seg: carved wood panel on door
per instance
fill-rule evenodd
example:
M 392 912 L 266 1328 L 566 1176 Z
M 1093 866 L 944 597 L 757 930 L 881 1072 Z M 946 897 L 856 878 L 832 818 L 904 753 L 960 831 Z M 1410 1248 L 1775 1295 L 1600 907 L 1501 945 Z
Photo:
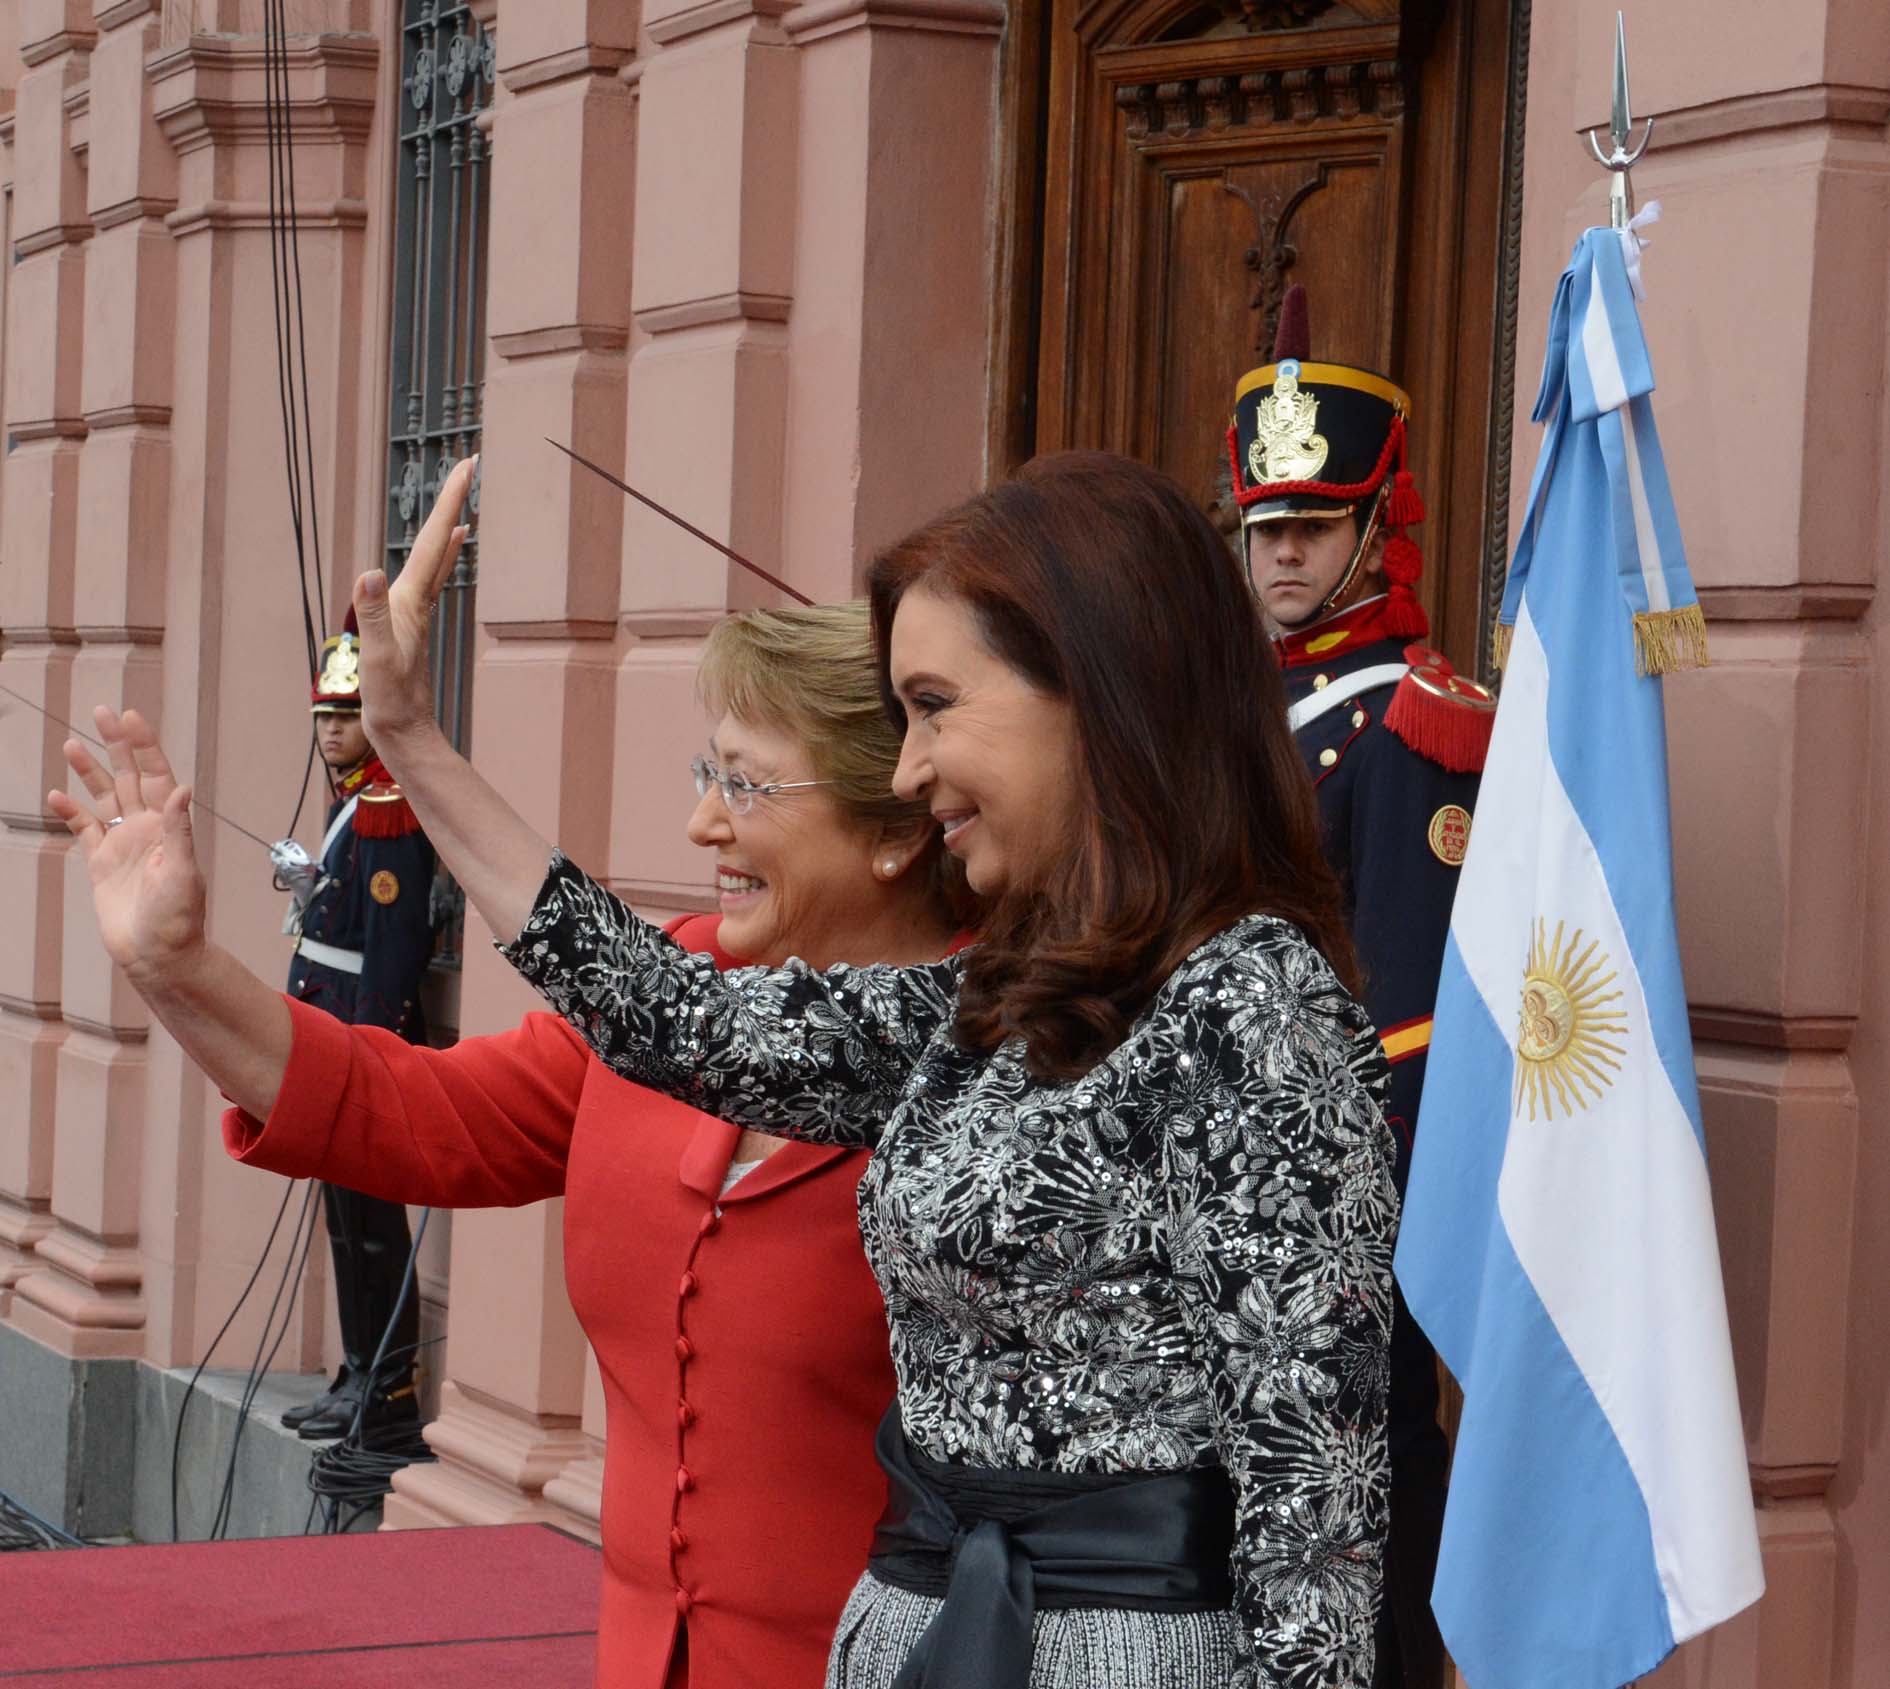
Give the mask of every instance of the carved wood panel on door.
M 1237 376 L 1268 359 L 1279 300 L 1288 281 L 1304 281 L 1311 296 L 1314 354 L 1385 371 L 1412 393 L 1414 465 L 1432 515 L 1419 534 L 1430 563 L 1423 589 L 1439 640 L 1462 665 L 1474 666 L 1484 557 L 1501 549 L 1502 510 L 1486 525 L 1487 479 L 1495 407 L 1512 35 L 1511 0 L 1044 0 L 1015 6 L 1007 53 L 1006 122 L 1012 149 L 994 411 L 994 472 L 1035 451 L 1082 445 L 1121 450 L 1174 473 L 1232 531 L 1224 434 Z

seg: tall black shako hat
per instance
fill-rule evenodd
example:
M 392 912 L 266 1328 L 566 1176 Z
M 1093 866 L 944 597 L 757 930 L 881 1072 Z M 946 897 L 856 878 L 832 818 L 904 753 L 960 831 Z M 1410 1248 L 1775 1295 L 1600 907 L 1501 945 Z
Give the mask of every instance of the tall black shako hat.
M 1416 639 L 1429 634 L 1429 622 L 1412 589 L 1423 571 L 1421 551 L 1405 530 L 1423 520 L 1425 510 L 1405 461 L 1409 395 L 1382 376 L 1354 366 L 1310 361 L 1309 317 L 1304 286 L 1295 283 L 1284 295 L 1272 362 L 1243 375 L 1236 388 L 1234 416 L 1227 433 L 1234 495 L 1244 526 L 1298 516 L 1338 516 L 1384 499 L 1378 515 L 1389 531 L 1383 564 L 1389 589 L 1385 623 L 1392 636 Z M 1361 548 L 1370 531 L 1370 520 L 1360 523 Z
M 358 623 L 351 605 L 345 617 L 343 633 L 325 639 L 321 649 L 320 664 L 311 688 L 311 714 L 359 714 L 362 709 L 359 672 Z

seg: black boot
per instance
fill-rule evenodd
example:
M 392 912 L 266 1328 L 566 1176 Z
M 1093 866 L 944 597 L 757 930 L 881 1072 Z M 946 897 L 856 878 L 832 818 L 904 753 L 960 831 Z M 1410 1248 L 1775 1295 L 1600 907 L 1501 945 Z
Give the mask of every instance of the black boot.
M 280 1417 L 280 1422 L 285 1428 L 297 1430 L 308 1421 L 326 1414 L 333 1407 L 338 1396 L 349 1384 L 352 1376 L 349 1366 L 344 1362 L 325 1391 L 312 1401 L 285 1410 Z
M 335 1273 L 337 1315 L 341 1331 L 347 1384 L 322 1414 L 309 1416 L 297 1428 L 302 1439 L 323 1440 L 348 1434 L 359 1410 L 364 1430 L 417 1423 L 413 1381 L 418 1328 L 417 1290 L 410 1286 L 397 1318 L 395 1312 L 410 1246 L 405 1206 L 327 1184 L 323 1194 Z M 370 1390 L 368 1373 L 378 1352 L 383 1360 Z

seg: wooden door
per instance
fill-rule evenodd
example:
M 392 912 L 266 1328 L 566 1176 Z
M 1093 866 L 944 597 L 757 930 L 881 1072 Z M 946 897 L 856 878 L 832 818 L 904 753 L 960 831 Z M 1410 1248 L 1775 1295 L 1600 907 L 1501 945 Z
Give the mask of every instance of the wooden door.
M 1510 0 L 1047 0 L 1013 7 L 1005 98 L 1012 153 L 1008 311 L 1000 329 L 993 454 L 998 472 L 1033 452 L 1080 445 L 1120 450 L 1173 473 L 1234 532 L 1224 436 L 1237 377 L 1268 359 L 1281 295 L 1297 279 L 1310 290 L 1313 355 L 1379 369 L 1412 393 L 1414 464 L 1430 517 L 1417 533 L 1428 560 L 1423 595 L 1438 640 L 1463 667 L 1476 668 L 1489 559 L 1499 568 L 1506 522 L 1506 463 L 1507 376 L 1501 332 L 1507 195 L 1516 22 Z

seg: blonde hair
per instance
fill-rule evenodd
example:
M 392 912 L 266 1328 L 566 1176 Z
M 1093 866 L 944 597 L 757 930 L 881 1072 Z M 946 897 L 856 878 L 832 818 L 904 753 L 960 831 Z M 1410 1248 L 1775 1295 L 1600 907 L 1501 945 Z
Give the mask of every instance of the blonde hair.
M 832 782 L 831 794 L 849 820 L 863 829 L 930 821 L 927 805 L 899 798 L 891 789 L 902 742 L 888 718 L 880 690 L 868 603 L 855 600 L 807 607 L 749 610 L 722 619 L 707 637 L 697 677 L 698 696 L 712 713 L 789 731 L 806 746 L 815 777 Z M 933 838 L 917 867 L 929 869 L 929 884 L 942 912 L 954 919 L 966 919 L 972 908 L 960 865 Z

